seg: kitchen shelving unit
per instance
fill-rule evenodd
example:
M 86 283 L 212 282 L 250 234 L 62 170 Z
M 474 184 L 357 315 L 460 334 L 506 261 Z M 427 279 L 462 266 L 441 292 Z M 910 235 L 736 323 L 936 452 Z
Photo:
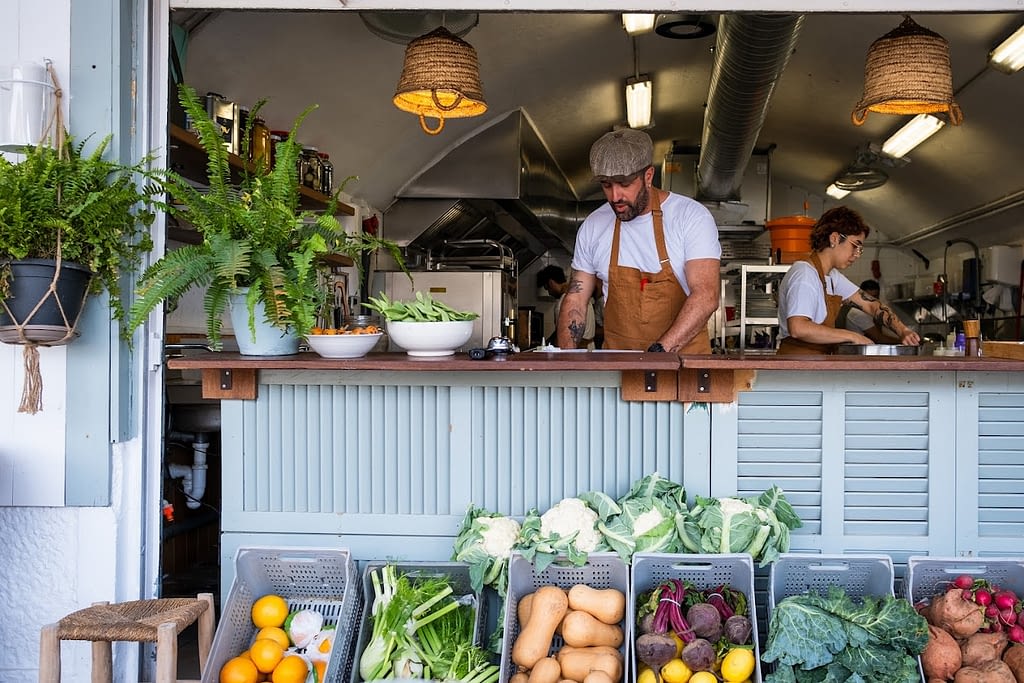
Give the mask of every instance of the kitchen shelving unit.
M 773 300 L 773 294 L 791 265 L 762 265 L 744 264 L 739 266 L 739 303 L 734 320 L 722 322 L 720 342 L 722 349 L 726 347 L 726 338 L 732 331 L 739 334 L 738 350 L 746 352 L 748 344 L 748 332 L 751 328 L 762 327 L 778 330 L 777 304 Z M 775 315 L 766 315 L 767 310 L 763 304 L 767 301 L 772 301 L 771 308 L 775 311 Z M 725 289 L 729 282 L 723 279 L 721 300 L 725 302 Z M 772 334 L 772 344 L 769 350 L 774 351 L 776 333 Z

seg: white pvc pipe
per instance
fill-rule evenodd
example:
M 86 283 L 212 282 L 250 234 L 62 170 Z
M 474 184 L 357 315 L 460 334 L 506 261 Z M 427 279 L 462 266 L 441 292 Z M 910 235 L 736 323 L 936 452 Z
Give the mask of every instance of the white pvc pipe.
M 201 500 L 205 492 L 208 467 L 206 463 L 207 451 L 209 447 L 209 442 L 193 442 L 193 462 L 192 466 L 176 464 L 169 464 L 168 469 L 170 476 L 175 479 L 182 478 L 182 487 L 187 499 L 186 504 L 189 509 L 197 509 L 202 505 Z

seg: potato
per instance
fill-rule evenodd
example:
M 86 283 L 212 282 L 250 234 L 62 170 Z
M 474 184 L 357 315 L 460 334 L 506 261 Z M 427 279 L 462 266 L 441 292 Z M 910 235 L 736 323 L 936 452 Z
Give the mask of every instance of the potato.
M 961 591 L 954 589 L 932 599 L 929 615 L 932 624 L 940 627 L 947 631 L 956 638 L 966 638 L 978 632 L 984 625 L 984 616 L 983 607 L 962 597 Z
M 1004 652 L 1002 658 L 1011 670 L 1015 677 L 1018 683 L 1024 683 L 1024 644 L 1015 644 L 1010 645 Z
M 962 665 L 976 667 L 986 662 L 999 659 L 1008 645 L 1006 634 L 1002 632 L 994 633 L 976 633 L 965 640 L 961 643 Z
M 961 648 L 953 637 L 947 631 L 929 624 L 929 639 L 921 655 L 921 663 L 926 678 L 947 681 L 953 678 L 962 665 L 962 657 Z
M 976 667 L 962 667 L 957 673 L 954 679 L 954 683 L 1017 683 L 1009 667 L 1000 660 L 992 660 Z

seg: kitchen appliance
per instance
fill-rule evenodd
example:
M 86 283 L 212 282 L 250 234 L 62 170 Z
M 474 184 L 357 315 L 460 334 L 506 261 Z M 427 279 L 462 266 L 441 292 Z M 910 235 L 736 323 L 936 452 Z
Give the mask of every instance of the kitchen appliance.
M 462 271 L 415 271 L 411 273 L 411 278 L 401 271 L 375 272 L 372 281 L 371 294 L 377 297 L 381 291 L 393 300 L 413 300 L 418 290 L 458 310 L 475 312 L 479 316 L 474 322 L 472 335 L 464 346 L 468 348 L 485 347 L 492 337 L 505 337 L 514 338 L 515 284 L 508 272 L 491 270 L 485 271 L 466 270 Z M 389 348 L 393 351 L 402 350 L 392 343 Z

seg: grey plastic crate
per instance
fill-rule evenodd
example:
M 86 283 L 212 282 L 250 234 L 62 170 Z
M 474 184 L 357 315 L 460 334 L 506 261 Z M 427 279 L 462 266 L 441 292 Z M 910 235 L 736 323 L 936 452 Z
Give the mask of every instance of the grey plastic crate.
M 578 584 L 584 584 L 597 589 L 615 588 L 628 596 L 629 588 L 629 566 L 615 553 L 590 553 L 586 564 L 578 567 L 565 559 L 558 559 L 539 573 L 535 571 L 534 565 L 519 553 L 513 552 L 510 558 L 509 571 L 509 584 L 505 603 L 503 641 L 501 658 L 499 683 L 507 683 L 517 669 L 511 658 L 513 645 L 520 631 L 517 614 L 519 599 L 543 586 L 554 585 L 566 589 Z M 624 638 L 623 645 L 619 648 L 624 658 L 623 680 L 629 680 L 629 664 L 627 654 L 627 645 L 630 641 L 629 620 L 627 615 L 622 624 Z M 555 652 L 562 645 L 561 638 L 556 635 L 553 640 L 551 652 Z
M 292 611 L 303 609 L 317 609 L 324 617 L 325 625 L 335 625 L 336 631 L 333 650 L 325 675 L 326 683 L 340 683 L 346 680 L 362 597 L 358 589 L 356 567 L 347 549 L 272 548 L 243 547 L 238 550 L 235 560 L 235 578 L 224 601 L 202 683 L 216 683 L 224 663 L 248 649 L 257 630 L 250 619 L 253 602 L 266 594 L 276 594 L 284 598 Z
M 948 557 L 950 558 L 914 556 L 909 558 L 905 584 L 905 597 L 915 603 L 938 594 L 944 593 L 948 585 L 961 574 L 967 574 L 977 579 L 984 579 L 995 585 L 1013 590 L 1019 595 L 1024 593 L 1024 557 L 982 558 Z
M 734 554 L 682 554 L 638 553 L 633 556 L 631 579 L 631 589 L 628 602 L 629 633 L 634 633 L 637 602 L 639 597 L 669 579 L 675 578 L 690 582 L 698 590 L 713 588 L 724 584 L 742 592 L 747 598 L 749 612 L 745 615 L 751 620 L 753 642 L 756 664 L 753 681 L 762 681 L 761 675 L 754 584 L 754 565 L 752 557 L 748 553 Z M 636 679 L 635 653 L 633 639 L 628 639 L 631 680 L 635 683 Z
M 786 597 L 814 592 L 825 594 L 831 586 L 841 587 L 850 597 L 861 598 L 868 596 L 894 596 L 894 572 L 891 557 L 884 555 L 828 555 L 784 553 L 770 566 L 769 619 L 777 603 Z
M 350 678 L 351 683 L 363 683 L 359 671 L 359 659 L 369 640 L 372 636 L 373 624 L 371 612 L 374 596 L 371 573 L 379 570 L 387 564 L 392 564 L 400 574 L 423 578 L 445 576 L 449 578 L 455 596 L 473 595 L 475 600 L 476 622 L 474 633 L 474 642 L 480 646 L 485 635 L 486 605 L 482 595 L 473 590 L 470 577 L 470 569 L 468 564 L 459 562 L 403 562 L 399 563 L 371 562 L 364 567 L 362 578 L 362 603 L 364 607 L 360 621 L 358 636 L 353 654 Z

